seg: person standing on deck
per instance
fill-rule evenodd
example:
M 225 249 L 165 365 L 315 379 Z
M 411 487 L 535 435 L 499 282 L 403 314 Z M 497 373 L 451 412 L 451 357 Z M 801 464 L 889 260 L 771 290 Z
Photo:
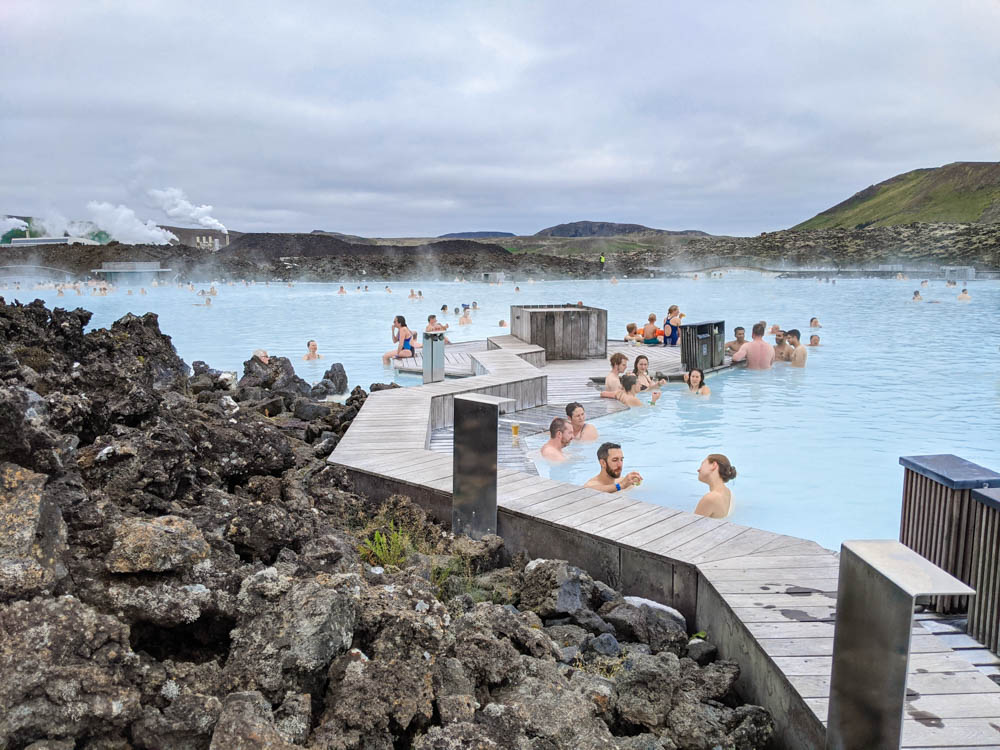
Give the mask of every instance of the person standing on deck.
M 763 322 L 757 322 L 752 329 L 752 341 L 743 345 L 732 357 L 733 362 L 747 361 L 747 369 L 756 370 L 766 370 L 771 368 L 775 356 L 774 348 L 763 339 L 767 324 Z
M 618 492 L 640 484 L 642 480 L 641 474 L 634 471 L 622 477 L 624 458 L 620 444 L 605 442 L 597 449 L 597 456 L 601 469 L 599 473 L 585 483 L 584 487 L 608 493 Z

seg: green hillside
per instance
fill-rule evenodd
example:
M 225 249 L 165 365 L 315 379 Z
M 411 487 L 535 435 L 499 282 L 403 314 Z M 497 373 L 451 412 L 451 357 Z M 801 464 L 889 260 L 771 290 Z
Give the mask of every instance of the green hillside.
M 839 204 L 794 227 L 794 229 L 859 228 L 870 226 L 886 226 L 926 222 L 969 223 L 977 222 L 1000 223 L 1000 162 L 957 162 L 936 168 L 920 169 L 907 172 L 865 189 Z

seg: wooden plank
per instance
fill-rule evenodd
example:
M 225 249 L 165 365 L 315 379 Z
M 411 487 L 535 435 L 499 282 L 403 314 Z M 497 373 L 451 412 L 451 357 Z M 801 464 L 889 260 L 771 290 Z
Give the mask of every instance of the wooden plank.
M 712 550 L 720 550 L 751 529 L 727 522 L 723 522 L 722 524 L 691 540 L 668 549 L 662 543 L 658 543 L 657 548 L 668 552 L 672 558 L 680 560 L 691 561 L 699 555 Z
M 760 529 L 747 528 L 745 532 L 714 549 L 710 549 L 699 555 L 691 556 L 690 561 L 699 564 L 706 562 L 743 556 L 752 554 L 773 541 L 776 535 L 772 532 Z
M 538 518 L 547 512 L 553 510 L 575 503 L 581 500 L 590 500 L 593 496 L 595 490 L 578 488 L 575 491 L 559 495 L 540 502 L 535 503 L 527 507 L 523 507 L 518 510 L 522 513 Z
M 753 593 L 729 593 L 722 595 L 730 607 L 755 608 L 764 608 L 772 606 L 776 608 L 803 608 L 814 606 L 836 605 L 836 592 L 794 594 L 766 592 L 755 592 Z
M 907 673 L 941 673 L 950 674 L 960 672 L 976 672 L 975 668 L 953 652 L 913 654 L 910 658 Z M 832 669 L 832 656 L 812 657 L 774 657 L 773 661 L 786 676 L 830 676 Z
M 692 514 L 681 512 L 657 521 L 648 526 L 617 539 L 619 543 L 642 549 L 666 535 L 695 522 L 703 517 Z
M 995 694 L 984 694 L 942 695 L 922 695 L 918 698 L 906 700 L 904 706 L 904 717 L 916 721 L 935 722 L 939 719 L 972 718 L 995 718 L 1000 710 L 1000 702 Z M 806 703 L 818 715 L 825 718 L 828 711 L 829 700 L 825 698 L 807 698 Z
M 535 517 L 554 522 L 561 523 L 562 518 L 581 512 L 593 511 L 615 501 L 615 497 L 606 493 L 601 493 L 590 489 L 588 494 L 583 496 L 571 503 L 548 510 L 538 512 Z
M 579 525 L 577 529 L 586 533 L 593 533 L 614 540 L 613 534 L 626 534 L 638 528 L 642 528 L 653 520 L 678 514 L 682 511 L 652 505 L 648 503 L 642 503 L 616 513 L 613 518 L 600 517 Z
M 912 673 L 907 675 L 907 690 L 924 695 L 996 694 L 997 698 L 997 705 L 1000 706 L 1000 687 L 983 675 L 973 671 L 954 673 L 950 675 L 939 673 Z M 791 675 L 787 678 L 803 698 L 823 698 L 829 696 L 830 676 L 804 675 Z
M 774 579 L 763 578 L 758 581 L 713 581 L 712 585 L 720 594 L 735 594 L 766 593 L 770 594 L 795 593 L 829 593 L 835 596 L 837 591 L 837 579 L 804 579 L 793 582 L 779 582 Z
M 833 557 L 832 552 L 824 556 L 775 556 L 761 557 L 754 555 L 737 558 L 732 558 L 703 563 L 700 568 L 704 570 L 739 569 L 757 568 L 761 569 L 774 568 L 799 568 L 803 569 L 819 567 L 828 567 Z
M 836 579 L 839 572 L 839 566 L 833 565 L 827 567 L 802 569 L 790 568 L 767 569 L 763 571 L 766 577 L 772 580 L 780 580 L 784 579 L 791 580 L 802 576 L 804 571 L 811 577 Z M 756 568 L 750 569 L 728 569 L 705 571 L 703 574 L 706 579 L 713 582 L 718 581 L 762 580 L 762 569 Z
M 538 491 L 527 494 L 512 500 L 504 500 L 503 507 L 509 510 L 516 511 L 530 516 L 530 508 L 536 504 L 546 501 L 559 496 L 573 494 L 580 490 L 564 483 L 556 483 L 555 487 L 540 487 Z
M 832 656 L 833 646 L 833 638 L 803 638 L 795 639 L 779 638 L 777 639 L 759 639 L 758 642 L 767 654 L 772 657 L 785 656 Z M 934 635 L 918 635 L 911 638 L 911 654 L 922 653 L 947 652 L 947 648 L 940 645 Z
M 613 518 L 618 518 L 622 512 L 637 507 L 645 510 L 649 505 L 641 501 L 631 499 L 627 497 L 615 497 L 611 502 L 595 508 L 582 511 L 559 519 L 560 524 L 575 528 L 594 520 Z
M 782 622 L 790 620 L 809 621 L 834 621 L 836 610 L 835 604 L 832 600 L 827 606 L 801 606 L 797 607 L 793 605 L 786 606 L 768 605 L 760 607 L 732 607 L 733 614 L 743 623 L 760 622 Z

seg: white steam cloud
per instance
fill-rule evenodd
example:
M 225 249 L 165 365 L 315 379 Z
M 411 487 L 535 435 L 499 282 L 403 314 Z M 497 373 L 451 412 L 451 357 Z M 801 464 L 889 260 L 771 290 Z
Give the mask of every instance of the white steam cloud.
M 128 244 L 166 244 L 177 239 L 174 234 L 157 226 L 152 220 L 141 221 L 132 209 L 120 204 L 115 206 L 107 202 L 90 201 L 87 206 L 97 227 L 106 232 L 115 240 Z
M 195 205 L 189 201 L 184 191 L 178 188 L 169 187 L 162 189 L 150 189 L 147 193 L 154 203 L 158 207 L 169 217 L 195 223 L 203 227 L 217 230 L 228 233 L 222 222 L 210 215 L 214 209 L 211 205 Z
M 33 219 L 34 228 L 41 229 L 44 237 L 84 236 L 94 229 L 85 222 L 71 221 L 57 211 L 50 209 L 43 218 Z
M 27 223 L 20 219 L 13 217 L 4 217 L 0 219 L 0 235 L 3 235 L 12 230 L 26 230 L 28 227 Z

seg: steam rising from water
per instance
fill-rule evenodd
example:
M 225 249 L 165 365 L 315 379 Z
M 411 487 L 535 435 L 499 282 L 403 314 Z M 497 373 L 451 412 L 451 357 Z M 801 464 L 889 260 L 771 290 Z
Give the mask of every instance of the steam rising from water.
M 114 239 L 127 244 L 166 244 L 177 239 L 172 233 L 159 227 L 151 220 L 143 221 L 138 218 L 133 210 L 121 204 L 115 206 L 107 202 L 92 201 L 86 204 L 98 228 L 108 233 Z
M 190 202 L 182 189 L 171 187 L 161 189 L 149 189 L 146 194 L 152 199 L 153 203 L 163 211 L 169 217 L 195 223 L 201 226 L 227 233 L 226 227 L 217 219 L 210 215 L 214 209 L 211 205 L 203 204 L 197 206 Z
M 12 230 L 24 230 L 28 228 L 27 223 L 14 217 L 4 217 L 0 219 L 0 235 L 3 235 Z

